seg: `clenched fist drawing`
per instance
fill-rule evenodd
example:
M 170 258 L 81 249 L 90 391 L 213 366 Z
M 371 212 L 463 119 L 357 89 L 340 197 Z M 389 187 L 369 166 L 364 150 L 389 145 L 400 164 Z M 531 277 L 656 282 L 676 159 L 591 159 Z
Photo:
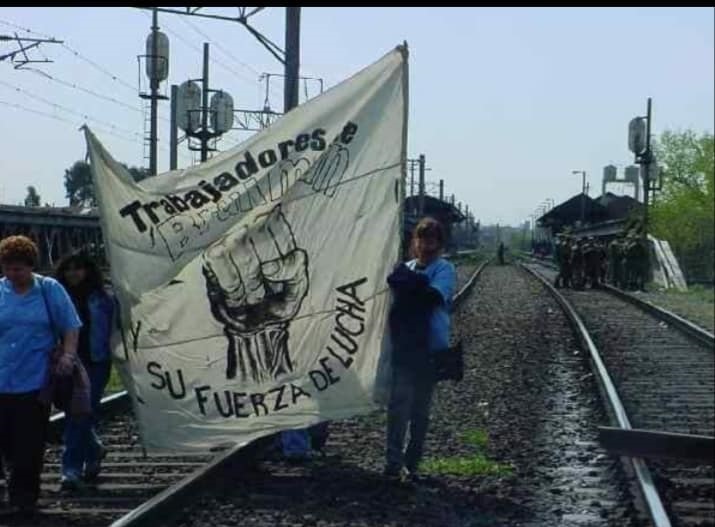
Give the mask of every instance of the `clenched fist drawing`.
M 278 206 L 261 218 L 256 229 L 233 234 L 205 251 L 202 267 L 212 314 L 217 321 L 224 325 L 224 332 L 228 340 L 226 378 L 231 379 L 239 375 L 242 381 L 252 380 L 257 383 L 274 379 L 294 370 L 288 347 L 289 323 L 297 314 L 309 289 L 308 258 L 306 251 L 298 247 L 291 227 Z
M 337 192 L 350 163 L 349 154 L 349 150 L 345 147 L 338 143 L 333 143 L 320 157 L 316 163 L 302 180 L 312 186 L 315 193 L 322 193 L 330 198 L 334 197 Z

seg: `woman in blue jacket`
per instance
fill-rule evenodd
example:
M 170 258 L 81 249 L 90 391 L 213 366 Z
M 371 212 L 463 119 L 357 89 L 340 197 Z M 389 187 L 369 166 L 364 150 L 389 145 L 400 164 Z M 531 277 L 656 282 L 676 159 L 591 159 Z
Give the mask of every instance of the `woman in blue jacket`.
M 393 374 L 387 420 L 387 445 L 385 475 L 389 478 L 400 478 L 405 468 L 410 479 L 417 480 L 417 469 L 422 456 L 423 446 L 428 426 L 429 410 L 435 379 L 433 355 L 448 351 L 450 334 L 450 312 L 456 281 L 456 273 L 453 265 L 441 256 L 445 242 L 444 230 L 437 220 L 428 217 L 421 220 L 415 228 L 411 243 L 412 260 L 398 265 L 387 279 L 394 297 L 389 317 Z M 409 426 L 410 438 L 407 448 L 403 451 L 405 436 Z
M 60 261 L 57 270 L 57 279 L 67 290 L 81 318 L 82 326 L 80 331 L 77 352 L 87 372 L 90 381 L 92 414 L 88 417 L 68 419 L 64 433 L 64 449 L 62 459 L 62 476 L 61 483 L 63 490 L 74 490 L 78 488 L 82 479 L 88 482 L 96 479 L 100 471 L 102 459 L 106 452 L 96 432 L 99 406 L 105 388 L 109 379 L 111 367 L 110 344 L 111 325 L 113 315 L 114 301 L 105 289 L 101 272 L 95 260 L 82 253 L 74 253 Z

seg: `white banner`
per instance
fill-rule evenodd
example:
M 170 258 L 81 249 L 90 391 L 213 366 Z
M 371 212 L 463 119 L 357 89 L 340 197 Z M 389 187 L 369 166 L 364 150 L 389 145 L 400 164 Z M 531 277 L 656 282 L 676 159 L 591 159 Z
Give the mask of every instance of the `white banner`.
M 151 450 L 203 450 L 212 446 L 247 442 L 270 433 L 374 410 L 389 300 L 385 279 L 398 258 L 401 230 L 402 181 L 406 141 L 407 80 L 406 48 L 399 47 L 372 65 L 318 97 L 291 111 L 270 127 L 240 145 L 194 167 L 162 174 L 138 183 L 109 154 L 89 130 L 85 129 L 113 283 L 121 308 L 112 353 L 132 398 L 144 445 Z

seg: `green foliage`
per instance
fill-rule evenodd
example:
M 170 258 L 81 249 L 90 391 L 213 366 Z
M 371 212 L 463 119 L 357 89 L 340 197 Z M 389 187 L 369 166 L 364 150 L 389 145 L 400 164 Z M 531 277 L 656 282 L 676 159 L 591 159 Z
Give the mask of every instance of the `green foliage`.
M 76 161 L 70 168 L 65 170 L 65 182 L 66 196 L 69 200 L 71 206 L 97 206 L 91 174 L 91 169 L 89 164 L 83 161 Z M 138 182 L 150 176 L 148 169 L 139 167 L 130 167 L 122 162 L 122 166 L 127 169 L 135 181 Z
M 714 194 L 713 196 L 715 166 L 713 134 L 696 135 L 691 129 L 681 132 L 665 131 L 655 143 L 656 155 L 660 164 L 664 167 L 663 190 L 657 197 L 651 213 L 653 234 L 659 238 L 668 240 L 678 254 L 698 249 L 711 250 L 713 237 L 715 233 Z
M 502 476 L 513 474 L 513 467 L 508 464 L 498 463 L 488 458 L 486 451 L 488 443 L 488 437 L 486 431 L 478 429 L 466 431 L 461 438 L 463 443 L 473 449 L 474 453 L 468 455 L 426 459 L 421 467 L 428 474 L 447 474 L 461 476 L 483 476 L 487 475 Z
M 461 476 L 484 476 L 489 475 L 502 476 L 512 474 L 513 468 L 509 465 L 497 463 L 488 459 L 482 454 L 476 454 L 469 456 L 459 456 L 443 458 L 433 458 L 425 460 L 423 467 L 424 473 L 435 474 L 447 474 Z
M 41 199 L 39 194 L 34 186 L 27 186 L 27 194 L 24 202 L 26 207 L 39 207 L 41 203 Z
M 76 161 L 70 168 L 65 170 L 65 178 L 64 183 L 66 191 L 66 196 L 69 200 L 70 206 L 83 206 L 81 205 L 95 206 L 96 204 L 91 176 L 91 172 L 89 164 L 83 161 Z

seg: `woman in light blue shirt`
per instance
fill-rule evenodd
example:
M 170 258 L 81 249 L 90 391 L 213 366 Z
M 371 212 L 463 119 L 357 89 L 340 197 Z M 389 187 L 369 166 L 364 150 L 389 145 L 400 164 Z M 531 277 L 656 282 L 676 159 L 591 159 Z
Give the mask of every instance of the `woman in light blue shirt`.
M 415 259 L 397 266 L 387 279 L 394 296 L 389 317 L 393 374 L 387 419 L 387 439 L 385 476 L 392 480 L 402 479 L 404 469 L 408 478 L 414 482 L 419 481 L 418 470 L 428 426 L 430 405 L 435 382 L 435 375 L 433 363 L 434 354 L 445 352 L 449 348 L 450 332 L 450 312 L 456 281 L 454 265 L 441 257 L 445 242 L 444 230 L 437 220 L 428 217 L 422 219 L 415 228 L 411 245 Z M 411 435 L 406 450 L 404 445 L 408 428 Z
M 57 363 L 57 372 L 61 375 L 70 375 L 73 367 L 81 323 L 73 304 L 64 288 L 55 280 L 32 272 L 38 260 L 38 250 L 33 241 L 24 236 L 11 236 L 0 241 L 0 264 L 3 276 L 0 280 L 0 453 L 9 463 L 10 472 L 8 486 L 9 501 L 13 511 L 22 516 L 30 515 L 34 512 L 39 493 L 49 408 L 38 400 L 38 393 L 48 380 L 51 354 L 61 337 L 61 354 Z

